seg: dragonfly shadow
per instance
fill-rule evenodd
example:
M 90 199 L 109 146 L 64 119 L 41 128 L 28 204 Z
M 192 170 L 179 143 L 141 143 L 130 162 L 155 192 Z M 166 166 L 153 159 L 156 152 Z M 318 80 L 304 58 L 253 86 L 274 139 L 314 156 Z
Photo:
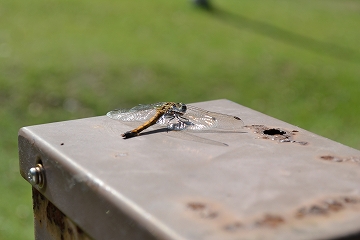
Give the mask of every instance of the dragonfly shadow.
M 219 146 L 228 146 L 228 144 L 218 141 L 206 138 L 191 134 L 192 133 L 196 133 L 196 131 L 178 131 L 170 130 L 166 128 L 161 128 L 152 130 L 140 133 L 139 137 L 140 136 L 141 136 L 159 133 L 166 133 L 166 136 L 184 140 L 198 142 L 206 144 L 214 145 Z M 236 134 L 243 133 L 248 133 L 244 131 L 221 131 L 218 130 L 214 131 L 208 130 L 206 131 L 201 131 L 201 133 L 223 133 L 232 134 L 238 133 Z
M 151 130 L 143 132 L 142 132 L 138 135 L 143 136 L 153 134 L 165 132 L 169 132 L 170 131 L 166 128 L 159 128 L 157 129 Z
M 239 29 L 246 29 L 255 33 L 260 34 L 264 36 L 293 45 L 297 47 L 311 51 L 320 54 L 347 61 L 354 62 L 360 62 L 360 52 L 354 49 L 349 48 L 341 46 L 331 43 L 314 39 L 314 38 L 305 36 L 291 31 L 286 30 L 268 23 L 248 18 L 244 16 L 237 14 L 218 8 L 213 8 L 209 13 L 216 17 L 220 20 Z

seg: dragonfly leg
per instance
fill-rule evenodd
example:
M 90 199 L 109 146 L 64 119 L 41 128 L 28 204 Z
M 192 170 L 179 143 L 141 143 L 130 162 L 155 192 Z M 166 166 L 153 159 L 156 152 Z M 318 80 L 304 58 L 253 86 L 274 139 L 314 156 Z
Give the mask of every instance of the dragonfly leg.
M 189 120 L 177 114 L 176 114 L 172 116 L 172 117 L 168 122 L 168 127 L 166 127 L 170 130 L 173 130 L 178 131 L 183 130 L 188 126 L 192 124 Z M 170 121 L 174 119 L 176 118 L 176 123 L 171 123 Z
M 172 117 L 168 119 L 168 124 L 175 118 L 174 114 Z
M 189 119 L 186 118 L 180 115 L 177 115 L 175 116 L 179 121 L 180 122 L 185 125 L 191 125 L 194 124 L 190 122 Z

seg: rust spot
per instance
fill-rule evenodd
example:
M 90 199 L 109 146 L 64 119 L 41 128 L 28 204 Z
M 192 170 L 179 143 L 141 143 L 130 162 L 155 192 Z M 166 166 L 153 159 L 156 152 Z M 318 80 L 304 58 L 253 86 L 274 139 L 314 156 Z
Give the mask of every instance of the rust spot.
M 333 160 L 334 158 L 334 156 L 328 155 L 324 156 L 320 156 L 321 159 L 326 160 Z
M 187 204 L 188 208 L 189 208 L 194 211 L 198 212 L 200 217 L 203 218 L 208 218 L 212 219 L 217 217 L 219 213 L 213 210 L 205 204 L 198 202 L 191 202 Z
M 295 217 L 298 218 L 302 218 L 312 216 L 326 216 L 335 212 L 338 212 L 347 208 L 351 205 L 352 205 L 360 203 L 360 198 L 350 197 L 338 197 L 336 198 L 330 198 L 323 200 L 318 201 L 308 206 L 304 206 L 298 209 L 295 213 Z
M 351 161 L 356 163 L 360 163 L 360 157 L 356 157 L 352 156 L 353 157 L 350 157 L 346 160 Z
M 344 197 L 343 200 L 345 203 L 352 204 L 360 203 L 360 199 L 357 199 L 353 197 Z
M 319 157 L 323 160 L 329 161 L 340 162 L 344 161 L 342 159 L 335 156 L 329 155 L 323 155 L 325 156 L 321 156 Z
M 335 162 L 352 162 L 359 163 L 360 161 L 360 157 L 351 156 L 349 157 L 340 157 L 332 155 L 323 155 L 319 157 L 321 158 L 319 159 L 323 160 Z
M 267 214 L 261 219 L 255 222 L 255 226 L 265 227 L 269 227 L 273 228 L 277 227 L 282 224 L 286 222 L 285 221 L 283 217 L 279 215 Z
M 314 205 L 310 207 L 308 211 L 309 214 L 318 215 L 326 215 L 328 213 L 326 208 L 321 207 L 321 206 Z
M 212 205 L 205 203 L 202 201 L 192 201 L 187 203 L 187 208 L 195 212 L 199 218 L 212 218 L 219 217 L 211 221 L 222 229 L 221 230 L 226 232 L 229 234 L 246 234 L 250 231 L 258 231 L 263 230 L 276 231 L 275 229 L 282 227 L 286 224 L 301 224 L 301 222 L 309 218 L 325 218 L 347 209 L 351 211 L 360 210 L 360 196 L 336 196 L 330 197 L 322 198 L 307 204 L 302 205 L 293 212 L 275 213 L 267 213 L 260 215 L 241 219 L 236 217 L 227 218 L 226 211 L 219 215 L 219 208 L 215 211 Z
M 254 133 L 259 135 L 259 138 L 272 140 L 275 141 L 282 143 L 286 142 L 297 143 L 301 145 L 307 145 L 308 143 L 309 142 L 299 141 L 295 141 L 293 138 L 298 131 L 297 130 L 289 131 L 283 129 L 277 128 L 270 128 L 263 125 L 247 125 L 246 128 L 251 129 L 252 129 Z
M 38 192 L 34 187 L 32 187 L 33 203 L 33 210 L 39 210 L 41 205 L 41 203 L 44 199 L 43 195 Z
M 327 201 L 326 202 L 327 206 L 330 211 L 332 211 L 336 212 L 342 210 L 344 207 L 342 203 L 338 201 L 334 200 L 329 200 Z
M 317 205 L 313 205 L 309 207 L 303 207 L 298 210 L 295 214 L 296 219 L 297 218 L 301 218 L 312 215 L 326 215 L 328 212 L 326 208 L 321 207 Z
M 239 222 L 233 222 L 235 223 L 231 223 L 224 226 L 224 230 L 231 232 L 233 232 L 243 227 L 243 224 Z
M 192 203 L 188 203 L 188 207 L 192 209 L 193 210 L 198 211 L 196 210 L 201 210 L 205 208 L 205 204 L 197 202 L 190 202 Z
M 33 187 L 33 198 L 34 214 L 34 218 L 35 224 L 46 227 L 46 231 L 48 231 L 54 239 L 69 239 L 88 240 L 91 238 L 74 223 L 52 203 L 43 195 L 37 190 Z
M 76 229 L 78 234 L 83 236 L 84 234 L 85 236 L 85 233 L 80 227 L 76 225 Z
M 217 217 L 218 215 L 218 213 L 214 211 L 206 210 L 208 211 L 202 211 L 200 214 L 201 217 L 204 218 L 208 218 L 212 219 Z
M 47 218 L 50 223 L 54 224 L 58 227 L 61 232 L 63 232 L 65 228 L 64 218 L 64 214 L 49 201 L 46 208 Z
M 296 211 L 295 216 L 297 218 L 303 218 L 306 214 L 306 208 L 304 207 L 302 207 Z
M 118 158 L 116 157 L 124 157 L 128 156 L 128 153 L 126 152 L 122 152 L 120 153 L 116 153 L 115 152 L 114 157 Z
M 203 218 L 216 218 L 219 214 L 217 212 L 209 210 L 210 209 L 206 209 L 205 211 L 200 212 L 200 216 Z

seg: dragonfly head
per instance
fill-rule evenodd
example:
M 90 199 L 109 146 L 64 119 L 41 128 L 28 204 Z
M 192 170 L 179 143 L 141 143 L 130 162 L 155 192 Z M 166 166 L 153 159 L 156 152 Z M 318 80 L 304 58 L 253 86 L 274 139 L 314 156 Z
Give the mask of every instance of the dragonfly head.
M 174 103 L 173 110 L 175 112 L 182 113 L 182 114 L 186 112 L 187 108 L 187 106 L 183 103 L 176 103 L 175 105 Z

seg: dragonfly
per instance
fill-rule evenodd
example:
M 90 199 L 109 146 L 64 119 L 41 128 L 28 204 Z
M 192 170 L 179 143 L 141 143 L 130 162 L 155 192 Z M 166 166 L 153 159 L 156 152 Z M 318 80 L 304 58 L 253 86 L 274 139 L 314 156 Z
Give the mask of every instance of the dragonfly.
M 142 105 L 141 104 L 130 109 L 116 109 L 106 114 L 109 118 L 125 122 L 139 122 L 139 126 L 132 130 L 126 132 L 121 135 L 124 138 L 129 138 L 137 136 L 144 130 L 156 124 L 166 128 L 170 131 L 218 131 L 236 131 L 242 128 L 244 124 L 240 117 L 224 114 L 208 111 L 188 104 L 172 102 L 160 102 L 158 103 Z

